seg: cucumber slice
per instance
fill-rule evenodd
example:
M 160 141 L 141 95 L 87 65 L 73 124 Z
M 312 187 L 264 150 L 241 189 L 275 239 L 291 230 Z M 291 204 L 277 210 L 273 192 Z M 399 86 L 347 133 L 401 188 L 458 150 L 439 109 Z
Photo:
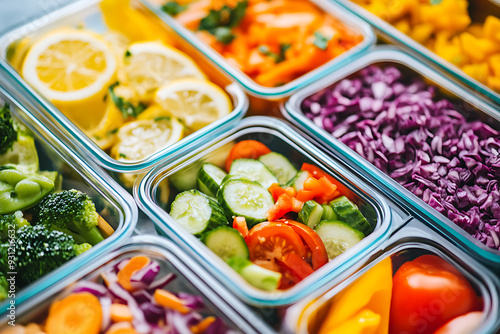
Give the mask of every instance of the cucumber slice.
M 247 180 L 235 179 L 231 179 L 223 184 L 218 193 L 218 200 L 225 212 L 227 218 L 230 222 L 234 216 L 241 216 L 245 218 L 249 228 L 260 222 L 267 220 L 266 215 L 267 211 L 275 204 L 271 193 L 257 182 Z
M 340 219 L 338 217 L 331 206 L 327 204 L 324 204 L 322 205 L 323 209 L 323 213 L 321 219 L 322 220 L 336 220 Z
M 349 225 L 343 222 L 337 221 L 322 221 L 316 226 L 315 230 L 322 240 L 327 251 L 329 259 L 332 259 L 346 251 L 348 249 L 356 244 L 364 238 L 364 236 L 362 232 L 353 228 Z
M 352 227 L 364 233 L 364 235 L 368 235 L 372 230 L 371 226 L 355 204 L 350 201 L 347 197 L 341 196 L 331 201 L 329 204 L 337 216 L 337 219 L 344 222 L 348 224 Z
M 249 251 L 246 243 L 244 239 L 236 229 L 226 226 L 222 226 L 210 231 L 209 231 L 202 236 L 201 241 L 211 250 L 225 261 L 231 257 L 235 256 L 247 259 L 249 258 Z
M 322 217 L 324 211 L 323 207 L 314 200 L 306 201 L 298 214 L 298 221 L 310 227 L 310 228 L 314 228 L 320 221 Z
M 180 192 L 185 191 L 192 189 L 197 189 L 197 178 L 199 170 L 202 167 L 201 162 L 197 162 L 180 170 L 175 173 L 169 177 L 169 181 L 172 186 Z
M 304 183 L 307 179 L 309 176 L 309 172 L 305 171 L 299 171 L 296 175 L 287 185 L 292 187 L 297 191 L 302 190 L 304 187 Z
M 261 184 L 264 188 L 268 189 L 273 183 L 279 183 L 275 175 L 261 162 L 257 160 L 251 159 L 237 159 L 232 162 L 229 175 L 240 175 L 252 181 L 255 181 Z
M 193 189 L 181 193 L 177 195 L 171 206 L 170 215 L 185 229 L 196 236 L 200 236 L 205 232 L 221 226 L 228 225 L 224 212 L 220 205 L 213 199 L 209 197 L 197 190 Z
M 209 196 L 215 197 L 221 184 L 227 173 L 220 168 L 213 164 L 209 163 L 205 163 L 199 171 L 197 181 L 198 187 L 201 191 Z
M 272 152 L 259 157 L 258 160 L 268 167 L 271 171 L 277 178 L 281 184 L 285 184 L 293 178 L 297 174 L 297 170 L 290 162 L 287 158 L 280 154 L 275 152 Z
M 238 257 L 232 257 L 225 261 L 249 283 L 255 287 L 264 290 L 269 291 L 273 291 L 277 290 L 282 275 L 280 273 L 269 270 L 254 264 L 247 259 Z

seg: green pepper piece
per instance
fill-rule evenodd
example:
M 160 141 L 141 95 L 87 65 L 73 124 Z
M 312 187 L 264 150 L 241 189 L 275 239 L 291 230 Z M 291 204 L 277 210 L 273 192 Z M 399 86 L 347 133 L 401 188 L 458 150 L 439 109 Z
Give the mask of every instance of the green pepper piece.
M 16 169 L 10 168 L 1 170 L 0 171 L 0 214 L 5 214 L 12 213 L 19 210 L 25 210 L 35 205 L 46 196 L 54 189 L 54 182 L 45 176 L 38 174 L 26 174 Z

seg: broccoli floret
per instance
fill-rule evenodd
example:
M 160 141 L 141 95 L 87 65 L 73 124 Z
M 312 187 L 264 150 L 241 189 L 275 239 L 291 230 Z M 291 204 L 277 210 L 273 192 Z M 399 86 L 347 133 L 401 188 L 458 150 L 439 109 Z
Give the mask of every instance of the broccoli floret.
M 9 229 L 13 228 L 16 231 L 22 227 L 28 225 L 30 225 L 28 221 L 27 220 L 23 218 L 23 214 L 21 211 L 17 211 L 12 214 L 0 215 L 0 237 L 7 237 Z
M 87 243 L 94 245 L 105 239 L 103 237 L 97 228 L 98 222 L 98 215 L 94 204 L 89 196 L 77 190 L 73 189 L 71 190 L 66 190 L 56 193 L 50 195 L 45 198 L 35 207 L 33 221 L 37 224 L 44 225 L 52 229 L 64 232 L 72 236 L 79 243 Z
M 50 230 L 41 224 L 36 226 L 27 226 L 23 227 L 16 232 L 15 245 L 15 270 L 18 274 L 16 278 L 16 283 L 19 288 L 23 287 L 54 270 L 81 253 L 84 250 L 90 249 L 91 245 L 78 245 L 71 236 L 59 231 Z M 5 267 L 7 262 L 8 250 L 9 244 L 2 244 L 2 260 L 0 261 L 4 266 L 0 271 L 6 272 L 11 270 Z
M 4 154 L 11 149 L 14 143 L 17 139 L 17 131 L 15 127 L 14 123 L 11 117 L 9 105 L 5 104 L 0 110 L 0 155 Z

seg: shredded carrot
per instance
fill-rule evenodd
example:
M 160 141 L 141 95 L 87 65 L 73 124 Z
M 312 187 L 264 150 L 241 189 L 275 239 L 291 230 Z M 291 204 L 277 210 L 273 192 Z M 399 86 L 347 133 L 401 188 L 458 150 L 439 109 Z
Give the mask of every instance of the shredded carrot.
M 138 334 L 135 330 L 130 322 L 120 322 L 112 325 L 109 328 L 105 333 L 106 334 Z
M 111 305 L 110 310 L 111 320 L 114 322 L 131 322 L 133 319 L 133 315 L 127 305 L 115 303 Z
M 160 305 L 177 311 L 182 314 L 186 314 L 190 312 L 190 308 L 184 305 L 183 301 L 171 293 L 165 290 L 161 289 L 156 289 L 154 293 L 154 298 L 156 302 Z
M 129 261 L 117 274 L 118 282 L 122 287 L 128 291 L 133 291 L 133 288 L 131 284 L 130 280 L 133 274 L 139 270 L 147 266 L 151 261 L 148 257 L 144 256 L 133 256 Z
M 196 325 L 191 326 L 190 329 L 193 334 L 200 334 L 205 332 L 216 319 L 215 317 L 211 316 L 209 316 L 201 321 Z
M 99 215 L 98 224 L 98 228 L 102 235 L 106 238 L 110 236 L 114 233 L 114 230 L 104 218 Z

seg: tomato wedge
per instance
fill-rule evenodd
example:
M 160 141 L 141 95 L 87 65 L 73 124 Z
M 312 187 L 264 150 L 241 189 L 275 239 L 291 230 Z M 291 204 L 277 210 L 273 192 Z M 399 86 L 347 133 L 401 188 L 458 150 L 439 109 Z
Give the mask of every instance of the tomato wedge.
M 299 235 L 303 242 L 306 246 L 307 250 L 306 259 L 308 259 L 312 265 L 312 269 L 316 270 L 324 265 L 328 262 L 328 255 L 326 249 L 322 240 L 316 232 L 309 227 L 305 225 L 295 221 L 291 220 L 279 220 L 293 229 L 295 233 Z
M 232 148 L 226 160 L 225 168 L 229 173 L 231 165 L 234 160 L 243 158 L 256 159 L 263 155 L 271 152 L 271 150 L 265 145 L 255 140 L 244 140 L 235 144 Z
M 261 261 L 268 261 L 273 263 L 277 260 L 280 260 L 288 254 L 294 253 L 303 259 L 306 255 L 306 250 L 300 237 L 294 231 L 292 227 L 280 222 L 264 222 L 258 224 L 251 229 L 246 240 L 250 254 L 250 260 L 257 263 Z
M 245 238 L 247 237 L 249 232 L 248 227 L 246 221 L 244 217 L 234 217 L 233 222 L 233 228 L 239 231 L 241 235 Z

